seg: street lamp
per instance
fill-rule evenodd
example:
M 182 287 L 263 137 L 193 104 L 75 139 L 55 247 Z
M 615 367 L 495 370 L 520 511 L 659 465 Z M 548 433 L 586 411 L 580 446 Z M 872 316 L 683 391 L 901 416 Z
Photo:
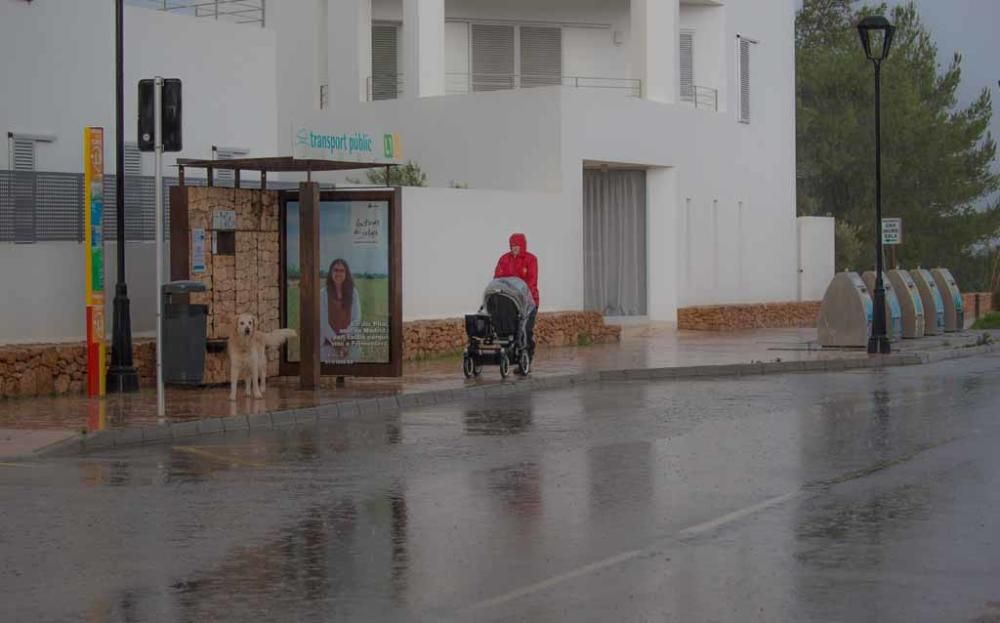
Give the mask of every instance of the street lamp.
M 888 57 L 895 29 L 886 18 L 879 16 L 870 16 L 863 19 L 857 26 L 866 57 L 873 62 L 875 73 L 875 134 L 876 156 L 876 225 L 875 229 L 876 247 L 876 276 L 874 297 L 872 333 L 868 343 L 868 354 L 880 353 L 885 354 L 892 352 L 887 332 L 885 311 L 886 307 L 883 277 L 883 250 L 881 226 L 882 222 L 881 193 L 880 81 L 880 64 Z
M 107 375 L 107 390 L 112 393 L 129 393 L 138 391 L 138 372 L 133 364 L 132 341 L 129 304 L 125 271 L 125 241 L 124 154 L 123 49 L 123 23 L 124 15 L 123 0 L 115 0 L 116 10 L 116 194 L 117 228 L 117 280 L 113 305 L 113 334 L 111 360 Z

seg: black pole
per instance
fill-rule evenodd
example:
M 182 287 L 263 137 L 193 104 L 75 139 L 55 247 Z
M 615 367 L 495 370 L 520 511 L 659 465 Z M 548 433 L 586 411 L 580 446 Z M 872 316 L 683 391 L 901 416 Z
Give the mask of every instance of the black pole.
M 125 259 L 124 136 L 124 117 L 123 26 L 124 10 L 122 0 L 116 0 L 116 168 L 117 280 L 113 305 L 113 335 L 111 359 L 107 377 L 107 392 L 112 393 L 128 393 L 138 391 L 138 374 L 133 362 L 130 314 L 125 272 Z
M 876 160 L 876 274 L 873 311 L 872 335 L 868 345 L 868 354 L 888 354 L 892 351 L 886 329 L 886 315 L 885 292 L 883 277 L 882 207 L 881 202 L 881 146 L 880 115 L 880 62 L 875 60 L 875 128 Z

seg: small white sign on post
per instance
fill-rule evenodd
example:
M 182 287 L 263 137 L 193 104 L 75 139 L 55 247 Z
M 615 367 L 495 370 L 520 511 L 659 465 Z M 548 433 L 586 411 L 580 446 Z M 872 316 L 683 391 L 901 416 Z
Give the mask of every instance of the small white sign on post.
M 883 245 L 900 245 L 902 240 L 902 218 L 882 218 L 882 239 Z

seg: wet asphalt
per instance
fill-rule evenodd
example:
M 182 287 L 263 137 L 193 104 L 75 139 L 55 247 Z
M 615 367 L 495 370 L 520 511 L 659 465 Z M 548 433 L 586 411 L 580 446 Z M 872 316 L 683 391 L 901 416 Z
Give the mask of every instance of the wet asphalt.
M 1000 355 L 909 368 L 660 383 L 619 383 L 414 409 L 392 416 L 359 416 L 308 428 L 192 438 L 186 443 L 0 466 L 0 621 L 951 621 L 1000 622 Z

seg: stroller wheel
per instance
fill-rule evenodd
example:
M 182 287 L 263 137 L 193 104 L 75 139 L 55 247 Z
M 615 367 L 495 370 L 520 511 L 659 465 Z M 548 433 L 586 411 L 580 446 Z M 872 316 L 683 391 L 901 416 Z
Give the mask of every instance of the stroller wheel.
M 463 364 L 462 364 L 464 376 L 469 379 L 474 373 L 475 369 L 475 364 L 472 357 L 468 354 L 463 355 Z
M 481 375 L 482 369 L 482 364 L 479 358 L 475 357 L 473 360 L 473 375 L 477 377 Z
M 501 354 L 499 363 L 500 371 L 502 378 L 506 378 L 509 374 L 510 370 L 510 361 L 508 356 L 505 352 Z
M 529 353 L 525 350 L 521 351 L 518 363 L 518 370 L 519 374 L 523 376 L 527 376 L 530 372 L 531 364 L 531 359 Z

